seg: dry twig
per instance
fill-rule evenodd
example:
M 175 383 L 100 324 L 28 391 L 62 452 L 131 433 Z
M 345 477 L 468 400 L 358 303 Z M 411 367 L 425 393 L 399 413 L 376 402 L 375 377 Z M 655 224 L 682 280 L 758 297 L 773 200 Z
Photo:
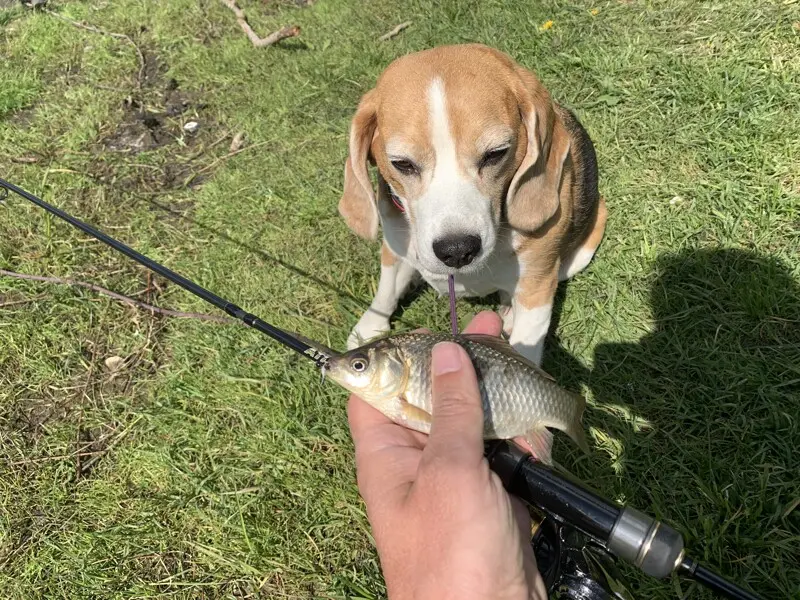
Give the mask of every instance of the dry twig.
M 410 26 L 413 22 L 409 21 L 398 25 L 390 31 L 380 37 L 378 41 L 387 41 L 391 39 Z
M 89 366 L 86 377 L 80 391 L 80 398 L 78 402 L 78 422 L 76 428 L 76 445 L 80 446 L 80 438 L 82 430 L 82 424 L 84 413 L 84 408 L 83 403 L 84 399 L 91 401 L 87 392 L 88 388 L 92 383 L 92 377 L 94 373 L 96 358 L 96 343 L 93 341 L 91 348 L 91 358 L 89 362 Z M 76 453 L 75 460 L 75 470 L 76 480 L 81 476 L 82 455 L 80 450 Z
M 131 37 L 125 34 L 112 32 L 105 30 L 86 24 L 69 19 L 51 10 L 45 8 L 43 11 L 78 28 L 115 38 L 124 40 L 131 44 L 136 51 L 140 67 L 137 79 L 137 87 L 141 89 L 146 67 L 145 59 L 141 50 Z
M 48 277 L 17 273 L 0 269 L 0 275 L 19 279 L 82 287 L 128 304 L 132 306 L 167 316 L 182 318 L 191 318 L 222 323 L 239 324 L 237 320 L 227 317 L 198 313 L 177 311 L 161 308 L 142 302 L 90 283 L 76 280 L 52 277 Z
M 93 456 L 105 452 L 105 450 L 100 451 L 84 452 L 76 452 L 69 454 L 65 454 L 26 459 L 14 462 L 6 463 L 9 466 L 17 466 L 62 460 L 69 459 L 78 456 L 82 457 L 85 456 Z M 87 443 L 87 447 L 91 445 Z
M 254 31 L 247 21 L 243 10 L 236 4 L 235 0 L 221 0 L 236 16 L 237 21 L 253 45 L 260 48 L 270 46 L 284 39 L 300 35 L 300 27 L 295 25 L 293 26 L 287 26 L 271 34 L 264 38 L 260 38 Z
M 23 298 L 15 300 L 5 300 L 0 303 L 0 308 L 6 308 L 12 306 L 30 303 L 40 300 L 46 297 L 45 293 L 36 296 L 28 298 Z
M 222 136 L 207 146 L 202 147 L 199 151 L 190 156 L 185 159 L 185 162 L 191 162 L 198 158 L 212 149 L 224 141 L 230 136 L 229 132 L 225 132 Z

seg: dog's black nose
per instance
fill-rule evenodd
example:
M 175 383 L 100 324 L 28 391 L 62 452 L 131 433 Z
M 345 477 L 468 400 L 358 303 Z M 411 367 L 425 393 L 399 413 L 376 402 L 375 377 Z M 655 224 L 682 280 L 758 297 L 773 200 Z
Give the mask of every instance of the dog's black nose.
M 439 239 L 432 244 L 433 250 L 436 256 L 447 266 L 453 268 L 460 268 L 471 263 L 481 251 L 481 241 L 480 237 L 473 235 L 468 235 L 464 236 L 452 236 Z

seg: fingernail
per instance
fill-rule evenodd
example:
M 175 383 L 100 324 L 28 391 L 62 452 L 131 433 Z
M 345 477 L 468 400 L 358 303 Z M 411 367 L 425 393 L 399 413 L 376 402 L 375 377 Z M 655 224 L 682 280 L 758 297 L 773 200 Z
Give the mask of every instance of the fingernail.
M 432 352 L 432 370 L 434 375 L 441 375 L 452 372 L 459 371 L 462 367 L 462 353 L 460 348 L 457 344 L 450 342 L 442 342 L 435 345 Z

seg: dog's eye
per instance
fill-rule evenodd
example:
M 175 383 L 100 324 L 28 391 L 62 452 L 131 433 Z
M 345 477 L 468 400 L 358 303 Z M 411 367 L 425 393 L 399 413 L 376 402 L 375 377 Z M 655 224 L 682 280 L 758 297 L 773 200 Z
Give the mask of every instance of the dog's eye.
M 508 150 L 508 146 L 504 148 L 500 148 L 488 151 L 482 157 L 479 164 L 479 168 L 483 168 L 487 166 L 498 164 L 505 156 Z
M 392 166 L 401 173 L 405 175 L 410 175 L 419 173 L 417 166 L 412 162 L 408 160 L 403 159 L 391 160 Z

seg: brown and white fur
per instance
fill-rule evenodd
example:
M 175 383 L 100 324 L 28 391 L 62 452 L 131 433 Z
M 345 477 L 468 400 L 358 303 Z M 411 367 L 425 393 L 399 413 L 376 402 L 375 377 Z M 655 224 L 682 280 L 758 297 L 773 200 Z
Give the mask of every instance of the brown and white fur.
M 597 164 L 592 142 L 573 114 L 553 101 L 536 77 L 505 54 L 478 44 L 439 47 L 404 56 L 390 64 L 373 88 L 362 97 L 352 122 L 339 212 L 356 235 L 376 240 L 380 223 L 383 233 L 380 281 L 376 295 L 347 340 L 350 349 L 390 330 L 389 320 L 400 300 L 419 276 L 442 294 L 447 294 L 449 274 L 454 274 L 457 296 L 483 296 L 499 291 L 505 332 L 513 348 L 540 365 L 557 284 L 587 267 L 603 237 L 607 210 L 597 188 Z M 377 194 L 369 178 L 368 163 L 377 166 Z

